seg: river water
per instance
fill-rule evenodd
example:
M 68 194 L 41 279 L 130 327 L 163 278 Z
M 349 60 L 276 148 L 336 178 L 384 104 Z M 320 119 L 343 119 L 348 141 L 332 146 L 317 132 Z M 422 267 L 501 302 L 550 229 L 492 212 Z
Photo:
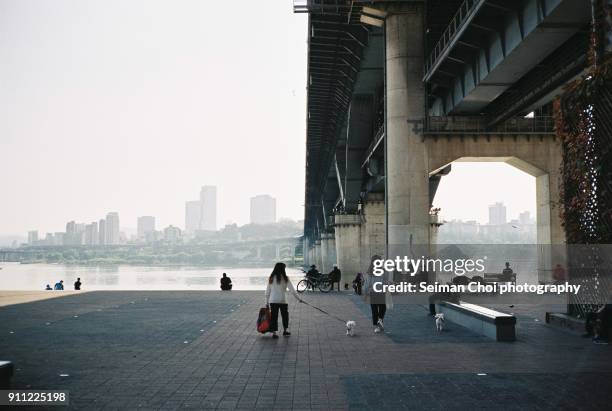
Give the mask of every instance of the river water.
M 171 267 L 123 265 L 109 266 L 83 266 L 75 265 L 0 263 L 0 290 L 44 290 L 46 283 L 52 286 L 60 280 L 64 281 L 65 289 L 72 289 L 76 279 L 80 277 L 82 284 L 82 290 L 219 290 L 219 280 L 224 271 L 232 280 L 234 290 L 264 290 L 272 268 L 234 268 L 222 267 L 218 268 L 184 267 L 175 266 Z M 303 277 L 303 273 L 298 269 L 288 268 L 287 273 L 294 285 Z

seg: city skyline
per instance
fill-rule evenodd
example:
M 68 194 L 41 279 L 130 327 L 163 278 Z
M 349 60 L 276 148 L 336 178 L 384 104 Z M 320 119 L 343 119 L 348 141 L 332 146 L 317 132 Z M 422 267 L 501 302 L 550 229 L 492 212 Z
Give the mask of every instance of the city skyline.
M 185 234 L 192 238 L 199 232 L 206 231 L 218 231 L 216 214 L 218 206 L 216 198 L 216 186 L 205 185 L 200 188 L 199 200 L 185 202 L 185 225 L 171 224 L 162 226 L 157 229 L 157 220 L 155 216 L 147 215 L 139 215 L 136 220 L 136 233 L 127 233 L 135 228 L 130 226 L 120 226 L 119 212 L 107 212 L 105 218 L 89 223 L 80 223 L 73 219 L 66 223 L 64 232 L 47 232 L 44 237 L 38 234 L 46 231 L 37 229 L 28 230 L 26 234 L 28 244 L 59 245 L 112 245 L 131 240 L 151 242 L 159 237 L 171 237 L 174 241 Z M 250 198 L 249 203 L 251 219 L 253 219 L 254 201 L 263 200 L 263 203 L 257 203 L 257 212 L 261 219 L 257 222 L 250 221 L 246 224 L 267 224 L 276 222 L 276 199 L 267 194 L 261 194 Z M 265 210 L 271 205 L 272 210 Z M 225 226 L 232 224 L 228 222 Z

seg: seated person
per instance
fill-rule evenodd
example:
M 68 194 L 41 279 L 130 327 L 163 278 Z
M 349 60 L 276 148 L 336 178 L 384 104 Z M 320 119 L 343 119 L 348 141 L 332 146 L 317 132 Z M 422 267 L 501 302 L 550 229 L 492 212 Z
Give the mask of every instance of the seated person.
M 230 278 L 228 277 L 227 277 L 226 273 L 223 273 L 221 280 L 220 278 L 221 290 L 231 290 L 232 288 L 232 282 Z
M 612 304 L 606 304 L 599 308 L 598 312 L 593 312 L 587 313 L 585 326 L 586 332 L 585 337 L 592 336 L 595 343 L 605 344 L 608 342 L 610 329 L 612 326 Z
M 54 290 L 64 290 L 63 281 L 64 280 L 60 280 L 59 282 L 54 285 Z
M 47 283 L 45 290 L 52 290 L 51 286 L 48 284 Z
M 510 264 L 511 263 L 507 262 L 505 263 L 505 267 L 502 272 L 503 278 L 507 281 L 511 281 L 514 275 L 514 273 L 512 269 L 510 268 Z
M 336 264 L 334 264 L 333 269 L 328 275 L 332 285 L 332 290 L 335 282 L 336 283 L 338 284 L 337 288 L 339 292 L 340 290 L 341 274 L 340 270 Z
M 317 270 L 316 265 L 315 266 L 314 264 L 310 266 L 310 270 L 306 273 L 306 276 L 312 278 L 318 278 L 320 275 L 319 271 Z

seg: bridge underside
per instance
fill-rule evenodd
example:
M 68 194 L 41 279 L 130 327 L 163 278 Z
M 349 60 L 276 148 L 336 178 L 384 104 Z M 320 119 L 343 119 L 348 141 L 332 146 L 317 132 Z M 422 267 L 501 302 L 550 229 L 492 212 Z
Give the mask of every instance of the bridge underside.
M 377 2 L 317 0 L 305 2 L 298 11 L 309 12 L 307 168 L 306 172 L 305 261 L 327 270 L 337 262 L 343 271 L 343 283 L 350 283 L 357 272 L 365 272 L 373 254 L 389 254 L 390 246 L 407 244 L 428 246 L 436 241 L 437 220 L 430 213 L 437 186 L 454 161 L 504 161 L 536 177 L 538 198 L 538 244 L 562 244 L 566 240 L 555 206 L 559 201 L 559 171 L 562 161 L 561 148 L 553 133 L 552 101 L 565 84 L 585 71 L 589 35 L 590 3 L 582 0 L 524 0 L 511 2 L 498 0 Z

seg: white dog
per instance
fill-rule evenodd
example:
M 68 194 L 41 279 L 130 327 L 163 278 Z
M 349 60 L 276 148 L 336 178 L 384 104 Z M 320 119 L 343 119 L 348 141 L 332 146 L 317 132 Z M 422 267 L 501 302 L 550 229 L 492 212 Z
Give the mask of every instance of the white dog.
M 437 331 L 440 332 L 443 330 L 444 323 L 445 319 L 444 318 L 444 314 L 440 313 L 439 313 L 435 315 L 435 322 Z
M 356 326 L 356 322 L 351 320 L 346 322 L 346 335 L 349 336 L 354 336 L 354 331 Z

